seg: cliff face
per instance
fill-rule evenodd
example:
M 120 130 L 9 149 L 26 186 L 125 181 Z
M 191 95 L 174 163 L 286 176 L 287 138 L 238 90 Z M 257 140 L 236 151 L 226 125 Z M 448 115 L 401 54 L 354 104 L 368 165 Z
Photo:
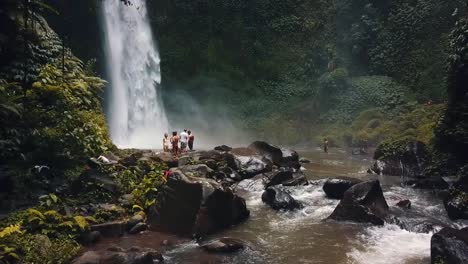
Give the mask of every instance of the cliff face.
M 436 130 L 436 138 L 435 145 L 437 150 L 446 155 L 444 165 L 448 171 L 455 173 L 468 164 L 468 18 L 463 18 L 458 21 L 456 27 L 451 33 L 450 52 L 448 70 L 448 80 L 449 84 L 448 89 L 448 94 L 449 98 L 447 110 L 444 116 L 441 120 Z

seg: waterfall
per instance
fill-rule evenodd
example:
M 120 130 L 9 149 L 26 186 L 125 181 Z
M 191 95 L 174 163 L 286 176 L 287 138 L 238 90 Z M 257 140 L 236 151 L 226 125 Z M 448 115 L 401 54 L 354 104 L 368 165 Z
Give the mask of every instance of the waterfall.
M 111 87 L 106 108 L 111 136 L 113 143 L 120 147 L 130 148 L 161 148 L 161 142 L 164 132 L 168 132 L 168 122 L 160 98 L 159 89 L 161 80 L 160 67 L 160 58 L 150 28 L 145 0 L 132 0 L 132 5 L 128 6 L 117 0 L 104 0 L 102 4 L 103 16 L 103 24 L 106 40 L 106 65 Z

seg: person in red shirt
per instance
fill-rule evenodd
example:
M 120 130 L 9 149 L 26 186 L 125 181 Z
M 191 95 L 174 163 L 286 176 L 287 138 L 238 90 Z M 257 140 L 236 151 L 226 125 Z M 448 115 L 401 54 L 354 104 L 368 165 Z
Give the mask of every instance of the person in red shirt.
M 193 150 L 194 136 L 190 130 L 188 130 L 188 145 L 190 150 Z

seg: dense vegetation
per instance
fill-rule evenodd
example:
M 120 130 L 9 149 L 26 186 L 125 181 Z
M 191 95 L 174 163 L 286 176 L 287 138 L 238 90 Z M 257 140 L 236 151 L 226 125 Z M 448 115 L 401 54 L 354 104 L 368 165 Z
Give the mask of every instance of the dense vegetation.
M 463 12 L 464 1 L 452 1 L 445 3 L 438 1 L 304 1 L 181 1 L 151 1 L 152 14 L 156 14 L 153 24 L 156 29 L 162 57 L 163 80 L 167 93 L 184 91 L 203 102 L 207 113 L 220 104 L 230 109 L 231 117 L 246 128 L 256 131 L 267 139 L 273 136 L 279 141 L 307 141 L 317 135 L 317 126 L 326 127 L 350 124 L 361 111 L 377 107 L 389 118 L 399 114 L 401 108 L 407 109 L 406 104 L 424 104 L 428 101 L 443 102 L 445 98 L 446 84 L 445 62 L 448 56 L 449 32 Z M 168 95 L 168 107 L 177 106 Z M 178 115 L 178 107 L 172 111 Z

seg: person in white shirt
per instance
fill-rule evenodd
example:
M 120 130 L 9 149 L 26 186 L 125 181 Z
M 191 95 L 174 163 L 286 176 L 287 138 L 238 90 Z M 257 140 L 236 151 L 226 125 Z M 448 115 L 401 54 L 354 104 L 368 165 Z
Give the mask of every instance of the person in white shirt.
M 187 129 L 184 129 L 184 131 L 180 133 L 181 150 L 181 152 L 185 152 L 186 151 L 189 135 L 188 137 Z

